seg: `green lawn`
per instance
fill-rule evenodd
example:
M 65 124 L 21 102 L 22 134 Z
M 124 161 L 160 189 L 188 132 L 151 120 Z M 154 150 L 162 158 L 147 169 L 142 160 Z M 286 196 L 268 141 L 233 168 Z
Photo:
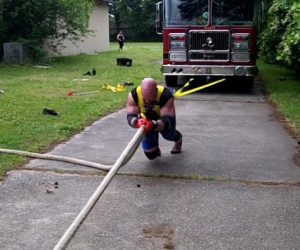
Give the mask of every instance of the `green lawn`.
M 0 148 L 4 148 L 44 153 L 58 143 L 68 139 L 73 135 L 81 131 L 88 125 L 103 116 L 125 106 L 128 92 L 134 87 L 126 87 L 126 91 L 115 93 L 102 89 L 103 84 L 117 85 L 126 82 L 133 82 L 136 86 L 145 77 L 152 77 L 160 81 L 164 80 L 160 70 L 160 66 L 162 55 L 162 43 L 126 43 L 124 51 L 119 52 L 117 44 L 112 44 L 110 51 L 92 55 L 84 55 L 55 58 L 51 61 L 51 68 L 38 68 L 31 65 L 20 66 L 0 64 L 0 90 L 4 90 L 4 93 L 0 93 Z M 280 110 L 287 118 L 295 129 L 300 132 L 300 84 L 292 72 L 277 66 L 259 63 L 260 75 L 263 80 L 272 100 L 277 103 Z M 14 155 L 0 154 L 0 176 L 4 176 L 7 171 L 23 165 L 28 159 Z M 128 57 L 133 59 L 133 67 L 116 66 L 116 57 Z M 94 94 L 67 96 L 68 91 L 79 92 L 88 92 L 99 91 Z M 46 115 L 42 113 L 44 108 L 52 109 L 58 112 L 58 116 Z M 91 71 L 94 67 L 98 73 L 94 76 L 83 76 L 84 72 Z M 89 81 L 74 81 L 83 78 Z M 279 77 L 284 77 L 285 81 L 280 81 Z
M 128 93 L 133 86 L 127 87 L 125 91 L 116 93 L 102 89 L 103 84 L 117 85 L 126 82 L 133 82 L 136 86 L 145 77 L 152 77 L 160 81 L 162 77 L 160 70 L 162 51 L 161 43 L 127 43 L 123 51 L 119 52 L 116 44 L 112 44 L 110 51 L 93 55 L 84 55 L 55 58 L 51 63 L 52 68 L 37 68 L 31 65 L 21 66 L 14 66 L 0 65 L 0 89 L 4 90 L 4 94 L 0 94 L 0 148 L 4 148 L 37 152 L 45 152 L 54 145 L 69 138 L 100 117 L 125 106 Z M 27 159 L 17 156 L 0 154 L 0 177 L 7 171 L 23 164 Z M 117 57 L 128 57 L 133 59 L 133 67 L 117 66 L 116 61 Z M 58 112 L 59 116 L 42 115 L 43 108 L 53 109 Z M 67 96 L 68 91 L 81 92 L 100 91 L 94 94 Z M 96 68 L 96 76 L 82 76 L 91 69 Z M 90 79 L 86 81 L 76 81 L 73 79 L 84 79 Z
M 277 65 L 272 65 L 259 62 L 258 64 L 260 71 L 260 76 L 264 83 L 266 89 L 272 102 L 275 103 L 279 111 L 283 116 L 293 130 L 300 136 L 300 77 L 295 75 L 293 71 L 283 68 Z

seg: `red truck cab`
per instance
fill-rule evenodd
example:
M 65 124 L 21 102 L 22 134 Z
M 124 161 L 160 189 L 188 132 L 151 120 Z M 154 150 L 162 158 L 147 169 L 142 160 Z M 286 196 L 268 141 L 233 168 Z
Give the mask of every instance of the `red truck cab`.
M 178 76 L 197 77 L 234 77 L 242 79 L 241 83 L 251 84 L 258 70 L 256 65 L 257 49 L 257 22 L 259 13 L 261 13 L 262 3 L 257 0 L 164 0 L 156 4 L 156 24 L 157 32 L 163 34 L 163 62 L 161 70 L 164 75 L 167 86 L 178 86 Z

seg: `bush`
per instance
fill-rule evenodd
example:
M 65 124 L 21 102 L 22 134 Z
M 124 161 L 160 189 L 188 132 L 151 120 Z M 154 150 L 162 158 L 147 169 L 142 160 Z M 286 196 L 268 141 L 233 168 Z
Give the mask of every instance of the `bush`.
M 276 59 L 280 62 L 296 70 L 297 73 L 300 73 L 300 3 L 294 3 L 291 8 L 288 12 L 286 17 L 288 25 L 287 26 L 280 43 L 278 47 Z
M 281 1 L 283 0 L 274 0 L 269 9 L 267 19 L 267 24 L 265 28 L 262 32 L 260 36 L 260 56 L 265 62 L 270 63 L 279 63 L 282 65 L 295 69 L 299 74 L 300 70 L 299 68 L 300 64 L 300 3 L 296 3 L 295 1 L 291 0 Z
M 30 51 L 34 52 L 32 55 L 35 60 L 39 55 L 44 56 L 41 52 L 45 39 L 53 39 L 52 46 L 51 48 L 55 51 L 60 42 L 67 38 L 73 41 L 77 41 L 89 33 L 88 26 L 90 8 L 92 5 L 92 0 L 17 0 L 0 0 L 0 44 L 7 42 L 17 42 L 22 40 L 31 41 L 31 46 L 36 46 Z

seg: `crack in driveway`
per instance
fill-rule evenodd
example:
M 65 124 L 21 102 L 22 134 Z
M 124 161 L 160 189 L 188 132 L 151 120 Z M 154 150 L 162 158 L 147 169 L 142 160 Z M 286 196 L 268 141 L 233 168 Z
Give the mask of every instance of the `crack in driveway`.
M 132 173 L 118 173 L 115 175 L 121 176 L 136 177 L 169 179 L 184 180 L 206 181 L 221 182 L 233 183 L 249 185 L 272 186 L 283 186 L 300 187 L 300 182 L 295 182 L 273 181 L 255 180 L 239 179 L 235 179 L 226 177 L 218 176 L 192 175 L 194 176 L 183 176 L 171 174 L 154 174 Z M 106 173 L 103 171 L 84 171 L 68 170 L 56 169 L 50 168 L 52 169 L 29 168 L 24 168 L 23 170 L 33 171 L 40 172 L 53 172 L 59 174 L 66 175 L 97 176 L 101 176 L 105 177 Z

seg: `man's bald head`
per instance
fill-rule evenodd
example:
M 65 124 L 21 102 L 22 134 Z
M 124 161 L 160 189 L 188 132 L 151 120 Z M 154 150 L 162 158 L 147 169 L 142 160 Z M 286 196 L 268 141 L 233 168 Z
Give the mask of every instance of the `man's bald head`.
M 145 102 L 151 102 L 155 101 L 157 93 L 157 83 L 154 79 L 150 78 L 146 78 L 142 80 L 142 85 L 141 83 L 142 90 L 142 94 Z

